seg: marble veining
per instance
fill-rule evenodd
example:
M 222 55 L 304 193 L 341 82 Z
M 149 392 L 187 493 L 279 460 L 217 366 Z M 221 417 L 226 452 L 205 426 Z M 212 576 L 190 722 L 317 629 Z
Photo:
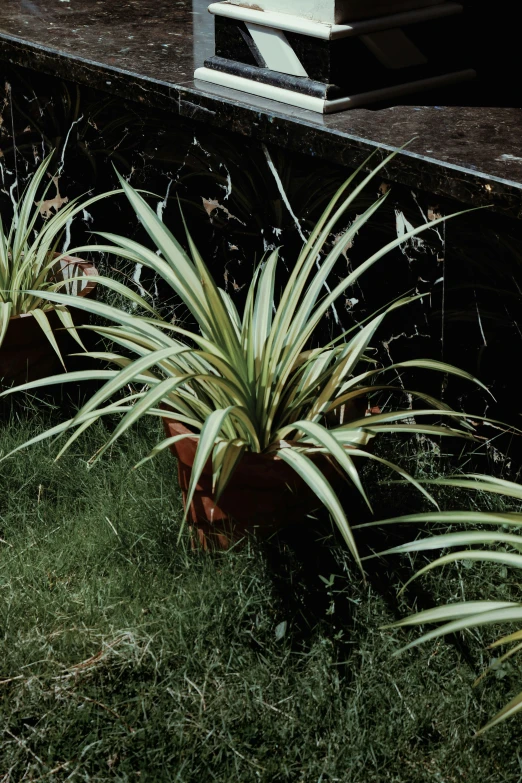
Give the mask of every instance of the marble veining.
M 251 97 L 223 87 L 214 87 L 193 81 L 193 68 L 213 53 L 213 35 L 206 11 L 207 0 L 32 0 L 4 0 L 0 6 L 0 58 L 14 64 L 91 86 L 143 106 L 153 107 L 198 122 L 346 166 L 353 166 L 377 145 L 393 150 L 414 138 L 407 151 L 400 154 L 386 172 L 389 179 L 474 205 L 489 205 L 512 218 L 522 216 L 522 154 L 519 141 L 522 115 L 518 93 L 499 95 L 484 78 L 473 87 L 466 85 L 453 92 L 422 95 L 423 105 L 405 105 L 353 110 L 325 118 L 266 99 Z

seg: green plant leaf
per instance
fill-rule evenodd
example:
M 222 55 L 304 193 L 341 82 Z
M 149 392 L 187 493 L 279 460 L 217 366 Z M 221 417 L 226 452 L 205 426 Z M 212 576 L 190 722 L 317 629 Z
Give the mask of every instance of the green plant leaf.
M 184 520 L 187 517 L 195 490 L 200 478 L 213 450 L 216 439 L 224 424 L 234 409 L 234 405 L 227 408 L 215 410 L 209 415 L 202 428 L 199 438 L 191 474 L 191 478 L 187 493 Z
M 475 736 L 479 736 L 494 726 L 507 719 L 513 716 L 522 710 L 522 691 L 512 700 L 489 722 L 481 729 L 477 732 Z
M 471 562 L 475 561 L 490 562 L 520 569 L 522 568 L 522 555 L 517 555 L 506 552 L 500 552 L 484 550 L 466 550 L 448 554 L 439 558 L 421 569 L 404 584 L 403 590 L 415 579 L 437 567 L 458 561 Z
M 62 324 L 62 325 L 84 351 L 87 350 L 78 333 L 70 312 L 67 308 L 57 305 L 53 308 Z
M 43 310 L 37 308 L 31 311 L 32 316 L 37 322 L 52 346 L 65 370 L 65 365 L 53 331 L 46 314 Z
M 354 526 L 354 529 L 359 529 L 376 526 L 389 525 L 395 525 L 400 523 L 413 524 L 424 523 L 451 524 L 455 523 L 460 524 L 477 524 L 496 525 L 511 524 L 517 526 L 522 526 L 522 514 L 512 513 L 501 513 L 470 511 L 442 511 L 440 512 L 422 512 L 414 514 L 398 516 L 383 520 L 374 521 Z
M 493 532 L 487 531 L 464 531 L 460 532 L 453 532 L 429 537 L 411 542 L 385 550 L 376 554 L 369 556 L 370 558 L 392 554 L 401 554 L 415 552 L 428 551 L 436 549 L 443 549 L 455 546 L 472 546 L 476 544 L 511 544 L 517 546 L 522 546 L 522 536 L 514 534 L 505 533 L 497 531 Z
M 485 611 L 480 611 L 476 614 L 466 615 L 450 621 L 441 626 L 430 631 L 406 645 L 393 655 L 398 655 L 405 651 L 437 638 L 471 628 L 500 623 L 511 622 L 519 622 L 522 618 L 522 604 L 518 603 L 512 603 L 506 607 L 498 608 Z
M 349 523 L 345 513 L 331 485 L 317 466 L 306 456 L 291 448 L 282 448 L 279 453 L 280 458 L 290 465 L 316 495 L 320 501 L 330 513 L 338 527 L 347 545 L 362 573 L 364 574 L 356 543 Z
M 491 601 L 470 601 L 450 604 L 422 611 L 394 623 L 381 627 L 385 629 L 403 627 L 415 625 L 422 625 L 435 622 L 445 622 L 449 620 L 460 619 L 471 616 L 475 616 L 483 612 L 488 612 L 514 606 L 513 602 Z
M 214 484 L 213 490 L 215 493 L 215 502 L 218 503 L 220 499 L 242 458 L 248 445 L 245 440 L 237 439 L 224 442 L 223 450 L 220 458 L 219 473 Z
M 137 469 L 163 451 L 169 448 L 176 443 L 184 439 L 191 438 L 196 439 L 200 436 L 190 433 L 185 433 L 167 438 L 162 441 L 153 448 L 149 454 L 138 462 L 133 469 Z
M 12 302 L 0 302 L 0 350 L 8 329 L 12 310 Z
M 339 444 L 334 435 L 321 425 L 310 421 L 302 420 L 296 422 L 292 425 L 286 427 L 278 433 L 276 437 L 280 440 L 284 440 L 292 430 L 301 431 L 312 438 L 315 443 L 324 447 L 328 454 L 331 455 L 354 485 L 365 501 L 370 510 L 372 510 L 371 505 L 360 479 L 359 474 L 352 459 L 343 446 Z

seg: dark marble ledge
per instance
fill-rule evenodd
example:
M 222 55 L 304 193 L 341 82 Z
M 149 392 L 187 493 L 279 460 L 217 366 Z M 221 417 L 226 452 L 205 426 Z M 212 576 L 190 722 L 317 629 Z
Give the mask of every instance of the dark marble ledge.
M 233 91 L 192 81 L 193 65 L 212 48 L 207 38 L 199 50 L 194 44 L 192 5 L 185 0 L 169 6 L 171 29 L 165 24 L 158 39 L 157 11 L 150 28 L 140 23 L 139 40 L 135 47 L 126 33 L 137 28 L 113 24 L 109 32 L 111 1 L 83 0 L 82 8 L 103 6 L 106 18 L 103 23 L 92 19 L 83 26 L 91 32 L 79 40 L 64 37 L 62 29 L 76 31 L 64 15 L 65 2 L 47 16 L 55 14 L 62 20 L 61 28 L 32 27 L 32 15 L 23 20 L 25 37 L 12 34 L 8 28 L 20 30 L 5 11 L 21 6 L 16 0 L 6 0 L 0 9 L 0 58 L 13 64 L 94 87 L 140 105 L 159 109 L 178 116 L 352 167 L 373 149 L 396 150 L 409 139 L 414 138 L 407 151 L 402 151 L 385 170 L 388 179 L 475 206 L 487 205 L 509 217 L 522 218 L 522 154 L 517 154 L 518 131 L 522 113 L 519 108 L 485 108 L 469 106 L 396 106 L 373 111 L 361 109 L 327 117 Z M 166 34 L 175 36 L 179 44 L 158 55 L 158 47 Z M 153 33 L 155 44 L 143 54 L 149 31 Z M 180 37 L 174 22 L 187 25 L 187 34 Z M 106 32 L 111 46 L 97 45 L 96 40 L 104 37 Z M 46 7 L 44 0 L 33 0 L 31 7 Z M 141 0 L 140 7 L 147 7 L 147 0 Z M 116 47 L 130 40 L 130 46 Z M 58 47 L 59 29 L 63 40 Z

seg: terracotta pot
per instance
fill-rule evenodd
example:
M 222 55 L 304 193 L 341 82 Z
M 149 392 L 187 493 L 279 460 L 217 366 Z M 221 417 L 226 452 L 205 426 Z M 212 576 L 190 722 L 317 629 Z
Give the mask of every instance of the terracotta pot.
M 291 467 L 277 456 L 245 453 L 221 498 L 218 507 L 214 502 L 212 490 L 212 472 L 210 460 L 206 465 L 196 489 L 190 508 L 190 517 L 197 539 L 203 548 L 215 547 L 225 549 L 249 533 L 254 533 L 259 537 L 265 537 L 282 528 L 294 523 L 301 523 L 321 505 L 317 497 Z M 170 447 L 178 462 L 178 478 L 185 505 L 198 439 L 194 436 L 180 441 Z M 314 461 L 335 488 L 345 481 L 325 454 L 316 454 Z M 184 425 L 169 419 L 163 419 L 166 437 L 191 433 Z
M 17 385 L 63 372 L 63 367 L 50 343 L 31 313 L 12 317 L 0 349 L 0 385 Z M 90 263 L 74 257 L 65 257 L 61 261 L 56 273 L 56 279 L 98 274 L 96 268 Z M 62 355 L 67 364 L 66 357 L 68 353 L 81 350 L 76 342 L 65 330 L 54 310 L 48 310 L 46 314 L 53 330 Z M 69 292 L 80 297 L 93 296 L 97 283 L 85 283 L 82 289 L 77 281 L 69 284 Z M 74 308 L 69 309 L 77 327 L 87 322 L 87 314 Z

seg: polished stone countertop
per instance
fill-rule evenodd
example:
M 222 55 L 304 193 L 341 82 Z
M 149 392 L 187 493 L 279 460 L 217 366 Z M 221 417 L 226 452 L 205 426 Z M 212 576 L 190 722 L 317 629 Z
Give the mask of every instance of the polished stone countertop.
M 406 152 L 402 150 L 385 172 L 389 179 L 472 205 L 488 205 L 510 217 L 522 218 L 522 151 L 520 141 L 521 107 L 489 98 L 490 92 L 481 90 L 481 82 L 459 88 L 459 94 L 416 96 L 424 104 L 381 107 L 377 109 L 361 109 L 325 116 L 193 80 L 193 72 L 213 51 L 213 20 L 207 11 L 209 0 L 2 0 L 0 7 L 0 60 L 97 88 L 137 103 L 164 110 L 169 113 L 351 167 L 376 146 L 394 150 L 413 138 Z

